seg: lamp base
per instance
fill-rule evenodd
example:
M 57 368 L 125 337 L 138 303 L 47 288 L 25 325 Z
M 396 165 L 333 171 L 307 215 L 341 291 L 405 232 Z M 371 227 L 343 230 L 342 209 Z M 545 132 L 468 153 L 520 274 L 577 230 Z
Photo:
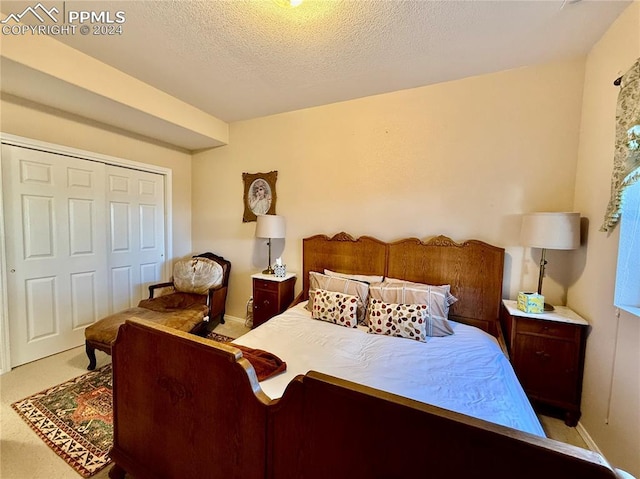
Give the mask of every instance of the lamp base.
M 270 266 L 268 268 L 262 271 L 262 274 L 266 274 L 271 275 L 275 274 L 275 273 L 274 269 Z
M 547 312 L 551 312 L 555 310 L 554 306 L 550 304 L 545 302 L 544 305 L 544 311 Z

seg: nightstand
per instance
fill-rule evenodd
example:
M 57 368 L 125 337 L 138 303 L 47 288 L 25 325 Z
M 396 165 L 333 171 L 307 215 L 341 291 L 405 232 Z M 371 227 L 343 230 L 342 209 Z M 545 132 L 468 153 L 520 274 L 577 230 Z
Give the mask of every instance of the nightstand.
M 541 407 L 549 407 L 563 412 L 565 423 L 570 426 L 575 426 L 581 414 L 580 407 L 587 329 L 589 323 L 566 306 L 555 306 L 555 311 L 542 313 L 525 313 L 517 308 L 517 301 L 503 300 L 500 319 L 506 338 L 508 349 L 514 369 L 527 395 L 534 404 Z
M 294 298 L 294 289 L 296 277 L 295 273 L 288 273 L 283 277 L 277 277 L 273 275 L 259 273 L 252 275 L 253 285 L 253 326 L 254 328 L 269 320 L 274 316 L 284 311 L 292 302 Z

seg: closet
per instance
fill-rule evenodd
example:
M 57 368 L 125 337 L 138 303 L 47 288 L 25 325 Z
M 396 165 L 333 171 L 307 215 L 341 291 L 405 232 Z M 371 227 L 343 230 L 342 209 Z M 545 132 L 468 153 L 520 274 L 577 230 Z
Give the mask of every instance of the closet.
M 71 155 L 2 143 L 2 175 L 6 290 L 8 299 L 8 323 L 11 367 L 82 345 L 84 341 L 84 328 L 107 314 L 136 305 L 141 298 L 146 297 L 148 284 L 162 280 L 165 254 L 165 176 L 161 174 Z

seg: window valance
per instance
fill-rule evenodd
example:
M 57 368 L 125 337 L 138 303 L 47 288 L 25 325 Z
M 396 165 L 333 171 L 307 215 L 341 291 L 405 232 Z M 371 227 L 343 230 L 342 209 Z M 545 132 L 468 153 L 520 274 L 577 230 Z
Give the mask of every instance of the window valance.
M 620 218 L 624 189 L 640 179 L 640 57 L 627 72 L 620 78 L 620 91 L 618 97 L 616 115 L 616 129 L 614 159 L 613 172 L 611 182 L 611 194 L 601 231 L 610 232 L 614 229 Z

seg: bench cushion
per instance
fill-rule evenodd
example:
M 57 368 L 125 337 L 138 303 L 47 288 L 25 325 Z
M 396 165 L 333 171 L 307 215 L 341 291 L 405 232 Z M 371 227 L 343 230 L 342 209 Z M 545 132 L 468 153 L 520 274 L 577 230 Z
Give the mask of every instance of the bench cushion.
M 202 322 L 208 310 L 206 304 L 194 304 L 188 308 L 172 311 L 157 312 L 146 308 L 138 307 L 127 309 L 103 318 L 85 329 L 85 338 L 90 341 L 110 345 L 115 339 L 119 328 L 126 320 L 134 317 L 152 321 L 156 323 L 182 331 L 189 332 Z

